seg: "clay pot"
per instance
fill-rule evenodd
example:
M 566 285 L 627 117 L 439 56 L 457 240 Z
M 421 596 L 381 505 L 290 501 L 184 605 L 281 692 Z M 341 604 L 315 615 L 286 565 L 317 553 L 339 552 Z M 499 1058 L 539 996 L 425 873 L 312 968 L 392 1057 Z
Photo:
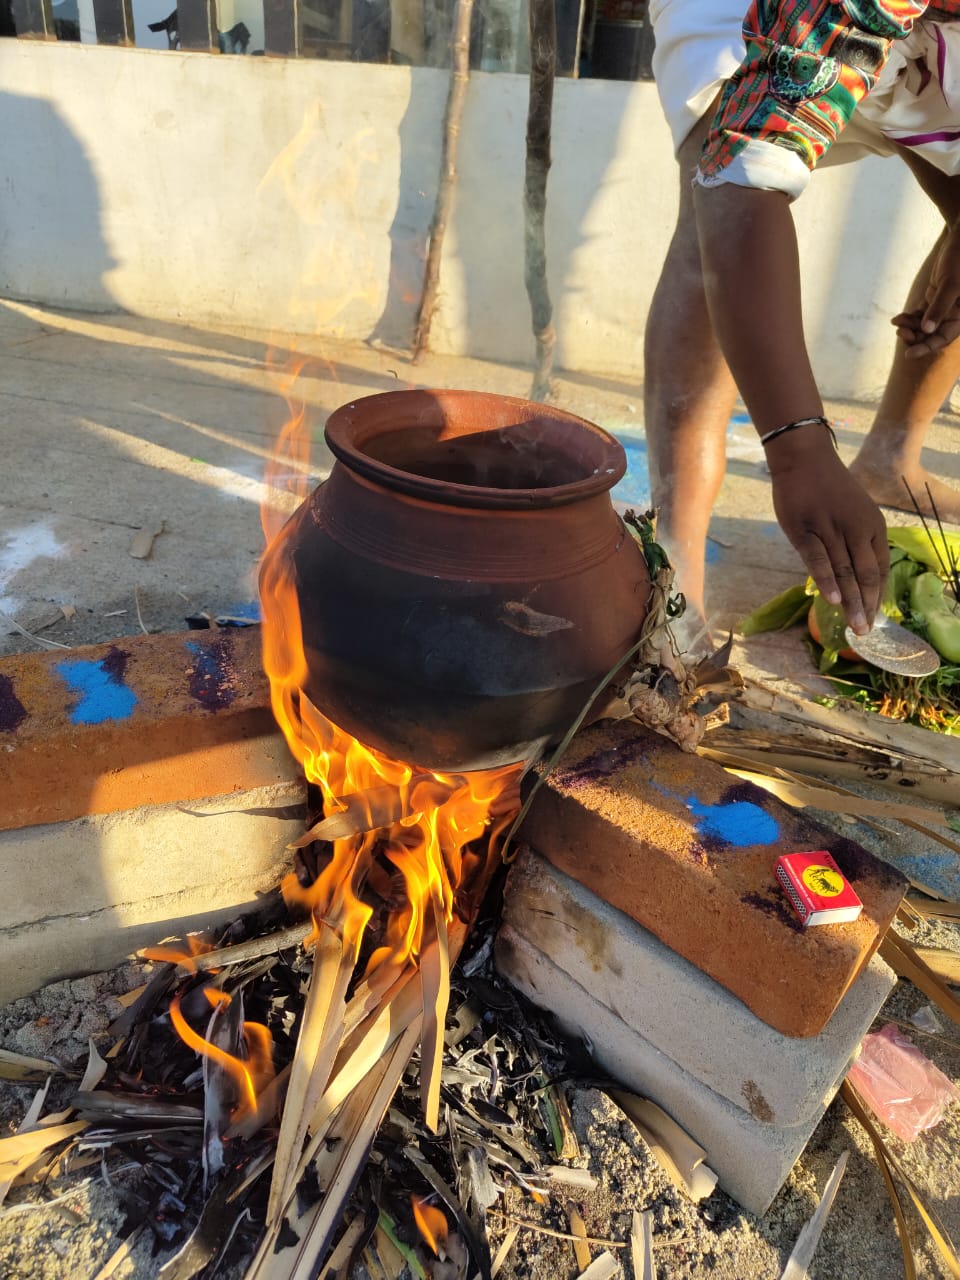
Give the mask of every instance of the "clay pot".
M 371 395 L 340 408 L 328 420 L 325 439 L 337 459 L 328 478 L 295 513 L 288 543 L 298 594 L 309 675 L 306 693 L 324 714 L 366 744 L 407 762 L 443 771 L 473 770 L 532 758 L 570 726 L 597 683 L 638 638 L 651 589 L 643 555 L 613 509 L 609 491 L 625 472 L 625 455 L 618 441 L 588 422 L 550 407 L 473 391 L 417 391 Z

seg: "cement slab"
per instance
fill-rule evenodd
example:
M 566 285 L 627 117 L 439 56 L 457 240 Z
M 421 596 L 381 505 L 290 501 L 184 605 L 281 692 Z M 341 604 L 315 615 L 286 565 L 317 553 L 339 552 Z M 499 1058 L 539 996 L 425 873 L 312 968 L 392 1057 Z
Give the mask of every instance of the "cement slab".
M 802 1125 L 786 1126 L 764 1123 L 703 1085 L 631 1028 L 508 926 L 500 931 L 496 944 L 498 964 L 520 991 L 540 1007 L 553 1013 L 567 1034 L 587 1040 L 596 1064 L 622 1086 L 654 1101 L 672 1116 L 707 1152 L 706 1163 L 718 1176 L 720 1186 L 751 1213 L 764 1214 L 812 1135 L 826 1104 L 818 1104 L 813 1114 Z
M 599 1002 L 697 1080 L 763 1122 L 789 1127 L 811 1120 L 835 1092 L 865 1034 L 897 979 L 876 955 L 848 992 L 820 1035 L 803 1040 L 781 1035 L 754 1016 L 740 1001 L 627 916 L 529 850 L 524 850 L 513 864 L 504 896 L 504 923 L 577 983 L 586 1000 Z M 567 1021 L 578 1021 L 578 1009 L 564 1010 Z
M 302 833 L 305 787 L 301 781 L 290 781 L 182 806 L 173 804 L 145 807 L 0 833 L 0 879 L 5 889 L 0 905 L 0 1004 L 15 999 L 51 981 L 113 967 L 140 945 L 240 915 L 259 893 L 273 889 L 289 866 L 288 842 Z

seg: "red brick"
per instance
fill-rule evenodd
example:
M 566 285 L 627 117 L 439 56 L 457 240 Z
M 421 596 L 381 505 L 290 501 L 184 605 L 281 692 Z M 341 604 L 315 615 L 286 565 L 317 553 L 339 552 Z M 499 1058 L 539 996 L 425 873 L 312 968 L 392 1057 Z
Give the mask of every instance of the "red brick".
M 61 821 L 148 805 L 188 801 L 269 785 L 295 775 L 295 767 L 272 718 L 267 681 L 261 669 L 259 627 L 124 637 L 112 643 L 52 653 L 16 655 L 0 663 L 0 830 Z
M 667 740 L 629 722 L 597 726 L 579 735 L 535 799 L 522 836 L 551 863 L 630 916 L 742 1000 L 761 1020 L 788 1036 L 810 1036 L 820 1033 L 889 927 L 906 887 L 902 876 L 860 846 L 825 829 L 753 785 L 736 779 L 714 763 L 682 752 Z M 774 863 L 781 852 L 828 849 L 865 903 L 862 915 L 856 922 L 803 929 L 775 880 Z

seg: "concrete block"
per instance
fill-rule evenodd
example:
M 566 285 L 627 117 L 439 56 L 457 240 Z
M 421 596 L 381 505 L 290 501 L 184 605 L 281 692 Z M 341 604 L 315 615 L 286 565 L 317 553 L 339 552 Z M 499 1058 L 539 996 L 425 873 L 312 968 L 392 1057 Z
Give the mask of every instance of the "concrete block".
M 717 1174 L 721 1187 L 750 1212 L 761 1216 L 768 1208 L 810 1138 L 826 1106 L 822 1103 L 802 1125 L 782 1126 L 762 1122 L 702 1084 L 648 1042 L 508 926 L 500 929 L 496 945 L 497 964 L 525 996 L 555 1015 L 566 1033 L 589 1037 L 597 1065 L 625 1088 L 658 1102 L 707 1152 L 706 1162 Z M 570 1010 L 578 1010 L 576 1021 L 570 1019 Z
M 152 806 L 0 833 L 0 879 L 5 891 L 0 904 L 0 1004 L 16 998 L 52 981 L 108 968 L 122 961 L 132 950 L 161 938 L 233 919 L 250 906 L 256 894 L 274 888 L 290 864 L 286 844 L 304 831 L 304 783 L 288 782 L 239 794 L 231 793 L 189 805 Z
M 104 814 L 143 805 L 181 802 L 269 785 L 297 776 L 297 770 L 273 721 L 267 681 L 261 669 L 259 628 L 139 635 L 67 652 L 13 655 L 0 663 L 0 830 L 75 819 L 88 814 Z
M 537 794 L 524 825 L 522 836 L 551 863 L 618 907 L 742 1000 L 760 1019 L 787 1036 L 812 1036 L 823 1030 L 851 984 L 867 964 L 893 918 L 907 884 L 901 875 L 858 845 L 831 832 L 751 784 L 737 780 L 707 759 L 683 753 L 666 739 L 627 722 L 598 725 L 575 737 L 563 760 Z M 865 903 L 862 915 L 856 922 L 803 929 L 774 878 L 775 858 L 782 852 L 828 849 Z
M 745 1005 L 631 919 L 532 852 L 524 850 L 511 869 L 504 897 L 503 922 L 578 984 L 576 994 L 589 1003 L 600 1002 L 652 1046 L 684 1068 L 692 1077 L 763 1122 L 789 1127 L 809 1122 L 835 1093 L 862 1038 L 897 980 L 892 971 L 876 955 L 852 986 L 820 1035 L 804 1039 L 784 1036 L 758 1019 Z M 590 1014 L 577 1007 L 563 1011 L 568 1021 L 580 1022 Z

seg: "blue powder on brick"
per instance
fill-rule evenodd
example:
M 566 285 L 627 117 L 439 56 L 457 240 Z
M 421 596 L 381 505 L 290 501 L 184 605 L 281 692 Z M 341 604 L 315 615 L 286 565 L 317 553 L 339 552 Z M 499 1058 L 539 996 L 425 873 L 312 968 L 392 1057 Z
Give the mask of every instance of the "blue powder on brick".
M 690 796 L 686 801 L 688 808 L 698 819 L 698 829 L 701 836 L 719 840 L 740 848 L 773 844 L 779 839 L 780 831 L 777 822 L 761 807 L 749 801 L 735 801 L 713 805 L 702 804 Z
M 215 712 L 231 705 L 236 696 L 232 663 L 232 642 L 228 632 L 224 632 L 207 646 L 189 640 L 185 646 L 194 657 L 194 664 L 189 677 L 189 690 L 192 697 L 207 711 Z
M 90 725 L 130 718 L 137 701 L 136 695 L 124 683 L 115 663 L 109 658 L 99 661 L 65 660 L 56 664 L 56 669 L 72 692 L 80 694 L 80 700 L 70 714 L 72 723 Z

